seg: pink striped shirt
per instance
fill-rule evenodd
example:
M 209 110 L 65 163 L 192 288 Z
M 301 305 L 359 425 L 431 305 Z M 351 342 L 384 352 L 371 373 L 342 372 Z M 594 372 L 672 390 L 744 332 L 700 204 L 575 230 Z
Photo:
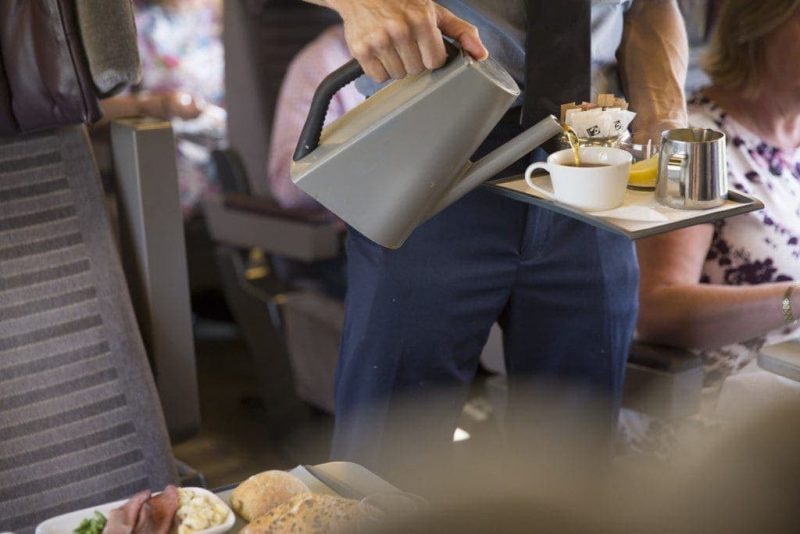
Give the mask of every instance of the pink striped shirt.
M 294 185 L 290 177 L 290 168 L 293 154 L 308 113 L 314 92 L 325 77 L 352 58 L 346 45 L 342 25 L 337 25 L 327 30 L 302 50 L 293 60 L 289 67 L 278 98 L 271 140 L 268 174 L 272 195 L 281 206 L 288 209 L 306 210 L 313 215 L 324 214 L 326 210 Z M 331 103 L 326 119 L 327 124 L 342 116 L 365 99 L 351 84 L 338 92 Z

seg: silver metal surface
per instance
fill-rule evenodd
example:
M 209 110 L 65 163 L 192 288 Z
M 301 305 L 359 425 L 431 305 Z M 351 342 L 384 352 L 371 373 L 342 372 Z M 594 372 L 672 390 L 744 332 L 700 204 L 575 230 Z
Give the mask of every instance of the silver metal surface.
M 120 218 L 120 241 L 123 263 L 130 287 L 133 303 L 146 348 L 151 361 L 168 428 L 173 442 L 191 436 L 199 427 L 200 417 L 184 235 L 179 198 L 173 133 L 169 123 L 145 119 L 126 119 L 111 123 L 112 148 L 117 182 L 117 196 Z
M 659 171 L 656 189 L 656 197 L 659 202 L 670 207 L 680 209 L 708 209 L 722 205 L 727 198 L 728 186 L 726 158 L 726 139 L 723 133 L 708 129 L 688 128 L 665 131 L 662 135 L 662 144 Z
M 367 495 L 351 486 L 328 475 L 320 469 L 311 465 L 303 465 L 303 468 L 314 477 L 327 487 L 339 495 L 346 498 L 358 500 L 364 499 Z
M 297 185 L 344 221 L 375 242 L 390 248 L 399 248 L 416 226 L 562 130 L 551 116 L 472 166 L 468 160 L 519 95 L 519 89 L 511 78 L 500 66 L 490 62 L 476 62 L 462 54 L 441 69 L 393 82 L 324 130 L 319 147 L 292 166 L 292 178 Z

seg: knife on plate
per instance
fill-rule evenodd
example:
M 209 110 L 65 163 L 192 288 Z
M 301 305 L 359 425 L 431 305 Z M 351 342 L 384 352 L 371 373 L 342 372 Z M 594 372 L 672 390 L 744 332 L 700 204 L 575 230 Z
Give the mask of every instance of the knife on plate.
M 351 499 L 360 500 L 365 498 L 366 494 L 345 483 L 338 480 L 330 476 L 320 469 L 311 465 L 303 465 L 303 468 L 316 479 L 340 496 Z

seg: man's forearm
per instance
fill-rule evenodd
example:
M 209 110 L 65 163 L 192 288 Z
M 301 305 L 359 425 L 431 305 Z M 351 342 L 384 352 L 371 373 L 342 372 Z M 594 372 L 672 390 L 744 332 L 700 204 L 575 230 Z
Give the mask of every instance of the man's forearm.
M 663 129 L 687 126 L 685 86 L 688 63 L 688 43 L 683 20 L 675 0 L 635 0 L 625 19 L 625 28 L 619 56 L 619 61 L 626 94 L 637 117 L 633 124 L 634 136 L 641 142 L 649 138 L 659 139 L 657 135 Z

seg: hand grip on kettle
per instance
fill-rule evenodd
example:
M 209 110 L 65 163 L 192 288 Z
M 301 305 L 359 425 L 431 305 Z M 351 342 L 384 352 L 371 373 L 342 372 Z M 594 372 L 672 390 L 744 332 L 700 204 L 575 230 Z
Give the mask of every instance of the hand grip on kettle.
M 333 98 L 338 91 L 365 74 L 357 60 L 353 59 L 326 77 L 317 89 L 315 93 L 310 107 L 309 114 L 305 123 L 297 146 L 293 156 L 293 161 L 298 161 L 312 152 L 318 147 L 328 109 Z M 446 64 L 459 55 L 461 50 L 448 40 L 444 39 L 447 56 Z

